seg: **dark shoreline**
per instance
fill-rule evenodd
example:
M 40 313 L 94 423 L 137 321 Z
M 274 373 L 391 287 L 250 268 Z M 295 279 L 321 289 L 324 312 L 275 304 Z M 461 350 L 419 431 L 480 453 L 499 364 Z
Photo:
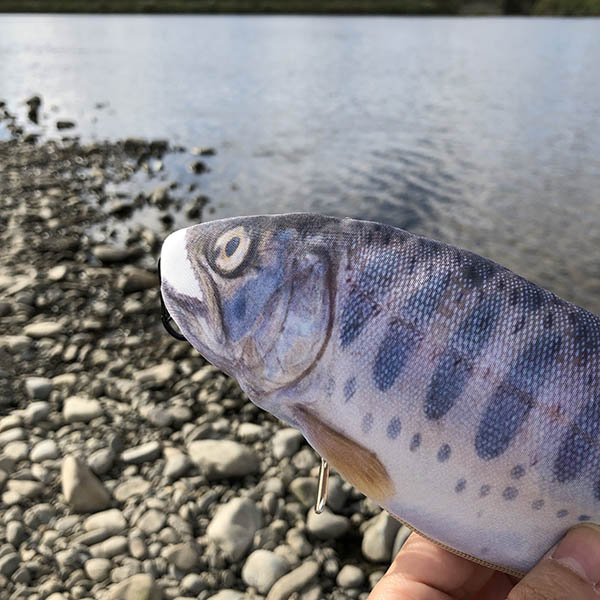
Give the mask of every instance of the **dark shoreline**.
M 600 0 L 487 0 L 475 1 L 453 0 L 379 0 L 375 1 L 357 0 L 329 0 L 325 2 L 293 0 L 282 1 L 268 0 L 125 0 L 121 2 L 114 0 L 91 0 L 83 4 L 80 0 L 0 0 L 0 13 L 20 13 L 25 14 L 46 13 L 69 14 L 149 14 L 158 15 L 237 14 L 241 15 L 264 14 L 268 15 L 341 16 L 411 16 L 580 16 L 585 17 L 600 16 Z

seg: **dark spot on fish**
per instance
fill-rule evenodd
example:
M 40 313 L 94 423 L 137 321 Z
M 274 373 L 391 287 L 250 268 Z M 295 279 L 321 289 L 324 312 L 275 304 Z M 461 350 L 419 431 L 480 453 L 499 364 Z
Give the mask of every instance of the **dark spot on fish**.
M 352 398 L 356 391 L 356 378 L 352 377 L 345 382 L 343 392 L 346 403 Z
M 362 422 L 361 428 L 363 433 L 369 433 L 372 427 L 373 423 L 373 417 L 372 413 L 369 412 L 364 415 Z
M 513 331 L 513 334 L 515 334 L 522 330 L 526 323 L 526 317 L 522 316 L 517 323 Z
M 389 326 L 387 334 L 380 345 L 374 362 L 372 375 L 375 385 L 380 391 L 384 392 L 390 389 L 406 364 L 409 358 L 420 341 L 420 337 L 413 328 L 409 328 L 396 321 Z
M 412 438 L 410 444 L 409 448 L 411 452 L 412 452 L 416 451 L 419 447 L 421 443 L 421 434 L 419 433 L 415 433 Z M 600 487 L 599 485 L 599 489 L 600 491 Z
M 490 460 L 502 454 L 509 445 L 526 419 L 533 405 L 532 398 L 502 386 L 495 391 L 480 422 L 475 442 L 476 451 L 479 457 L 485 460 Z
M 240 238 L 237 236 L 235 236 L 228 241 L 225 247 L 225 253 L 227 257 L 231 257 L 234 254 L 238 247 L 240 242 Z
M 502 493 L 502 497 L 506 500 L 513 500 L 517 497 L 518 493 L 518 489 L 512 486 L 509 486 L 504 489 Z
M 479 497 L 485 497 L 489 494 L 491 490 L 491 486 L 487 484 L 485 484 L 480 487 L 479 493 Z
M 591 517 L 588 515 L 583 514 L 578 517 L 578 521 L 583 522 L 591 520 Z
M 596 316 L 582 309 L 568 313 L 568 317 L 573 329 L 574 353 L 579 364 L 584 365 L 589 361 L 591 357 L 597 355 L 600 349 L 600 322 Z
M 426 417 L 431 420 L 436 420 L 442 418 L 452 407 L 457 399 L 461 394 L 469 378 L 471 370 L 469 366 L 466 362 L 456 355 L 455 351 L 452 349 L 443 355 L 434 373 L 428 389 L 425 401 L 424 409 Z
M 434 240 L 426 238 L 419 238 L 419 244 L 421 252 L 427 257 L 434 257 L 440 254 L 442 249 L 442 244 Z
M 437 455 L 437 460 L 440 462 L 445 462 L 450 458 L 451 452 L 451 447 L 447 444 L 443 444 L 439 449 Z
M 349 292 L 347 300 L 342 309 L 341 318 L 340 343 L 341 347 L 345 348 L 359 336 L 366 323 L 377 313 L 378 309 L 376 304 L 357 290 L 355 289 Z
M 542 509 L 544 505 L 544 500 L 542 499 L 538 499 L 534 501 L 533 501 L 531 506 L 533 510 L 537 511 L 538 510 Z
M 491 337 L 501 313 L 502 303 L 501 297 L 495 294 L 490 296 L 482 296 L 476 306 L 462 322 L 456 332 L 451 338 L 435 370 L 427 392 L 424 408 L 427 419 L 436 420 L 444 416 L 452 407 L 463 391 L 471 375 L 471 365 L 484 348 Z
M 336 387 L 336 382 L 334 378 L 333 377 L 329 377 L 325 388 L 325 392 L 327 396 L 331 396 L 334 392 Z
M 232 313 L 235 318 L 239 319 L 243 319 L 246 313 L 246 299 L 245 294 L 238 294 L 235 299 L 234 303 L 232 307 Z
M 368 321 L 379 312 L 381 303 L 398 275 L 401 256 L 399 252 L 386 251 L 380 253 L 378 257 L 371 260 L 357 278 L 355 285 L 350 291 L 342 309 L 341 316 L 340 344 L 344 349 L 359 336 Z
M 515 465 L 511 470 L 511 478 L 515 479 L 519 479 L 525 475 L 525 468 L 524 466 L 519 464 L 520 465 Z
M 492 261 L 471 253 L 467 253 L 467 260 L 462 272 L 463 277 L 467 286 L 471 288 L 477 288 L 483 285 L 495 274 L 497 267 Z
M 388 438 L 392 439 L 396 439 L 400 433 L 401 429 L 401 422 L 399 417 L 394 417 L 389 421 L 386 432 Z
M 426 326 L 436 311 L 450 281 L 450 273 L 446 271 L 441 273 L 439 272 L 432 276 L 417 290 L 411 296 L 401 310 L 404 315 L 418 326 L 422 327 Z
M 600 451 L 598 444 L 600 437 L 600 396 L 596 396 L 589 401 L 575 417 L 568 429 L 566 435 L 561 444 L 554 462 L 553 471 L 557 480 L 562 483 L 571 481 L 578 477 L 587 466 L 597 465 L 600 459 Z
M 516 359 L 503 383 L 496 389 L 484 411 L 476 436 L 475 445 L 478 456 L 486 461 L 495 458 L 503 453 L 517 434 L 530 413 L 536 392 L 549 374 L 561 348 L 561 336 L 547 332 L 539 337 L 527 346 Z
M 557 511 L 556 516 L 558 518 L 563 518 L 568 515 L 568 510 L 564 509 L 560 509 L 562 510 Z
M 466 479 L 462 478 L 457 481 L 455 488 L 455 493 L 459 493 L 465 490 L 466 486 Z
M 520 277 L 518 286 L 513 289 L 510 295 L 510 302 L 512 306 L 519 304 L 523 310 L 529 313 L 535 312 L 545 303 L 545 293 L 543 289 L 536 285 Z

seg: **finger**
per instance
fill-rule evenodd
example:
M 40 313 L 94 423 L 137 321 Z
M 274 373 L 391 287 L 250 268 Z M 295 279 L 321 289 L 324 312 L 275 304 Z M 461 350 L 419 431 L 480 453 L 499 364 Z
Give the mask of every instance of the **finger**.
M 585 524 L 573 528 L 555 548 L 530 571 L 520 583 L 516 585 L 508 596 L 508 600 L 529 600 L 541 598 L 549 600 L 598 600 L 600 591 L 600 526 Z
M 372 591 L 368 600 L 396 600 L 400 599 L 421 600 L 464 600 L 483 587 L 492 576 L 494 571 L 451 553 L 419 535 L 412 533 L 388 570 Z
M 518 579 L 512 577 L 500 571 L 496 571 L 488 582 L 483 587 L 480 591 L 476 593 L 474 597 L 478 600 L 505 600 Z

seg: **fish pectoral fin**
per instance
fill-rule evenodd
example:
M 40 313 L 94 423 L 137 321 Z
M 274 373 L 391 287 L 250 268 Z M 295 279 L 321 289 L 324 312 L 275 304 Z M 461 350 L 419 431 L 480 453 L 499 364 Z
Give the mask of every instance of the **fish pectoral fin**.
M 394 495 L 395 491 L 393 483 L 385 467 L 375 453 L 331 426 L 303 405 L 294 405 L 294 414 L 308 441 L 322 457 L 350 483 L 367 496 L 374 500 L 382 503 Z

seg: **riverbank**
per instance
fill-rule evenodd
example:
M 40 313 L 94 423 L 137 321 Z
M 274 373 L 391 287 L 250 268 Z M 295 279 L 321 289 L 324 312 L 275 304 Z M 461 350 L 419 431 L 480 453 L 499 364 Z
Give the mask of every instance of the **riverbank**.
M 207 149 L 193 154 L 164 140 L 129 139 L 110 143 L 79 143 L 75 126 L 54 127 L 53 139 L 37 138 L 0 104 L 0 132 L 9 137 L 0 143 L 0 245 L 3 249 L 0 272 L 0 589 L 9 600 L 117 600 L 135 597 L 157 600 L 267 598 L 284 600 L 296 593 L 298 599 L 364 599 L 409 532 L 334 474 L 330 482 L 329 509 L 317 518 L 313 510 L 319 459 L 299 435 L 250 403 L 234 381 L 206 363 L 187 343 L 174 340 L 161 328 L 155 264 L 162 240 L 173 226 L 174 213 L 184 210 L 199 221 L 205 202 L 194 190 L 177 188 L 177 182 L 159 183 L 153 192 L 114 192 L 123 184 L 157 168 L 173 152 L 190 164 L 220 159 Z M 162 231 L 153 231 L 130 217 L 147 206 L 161 213 Z

